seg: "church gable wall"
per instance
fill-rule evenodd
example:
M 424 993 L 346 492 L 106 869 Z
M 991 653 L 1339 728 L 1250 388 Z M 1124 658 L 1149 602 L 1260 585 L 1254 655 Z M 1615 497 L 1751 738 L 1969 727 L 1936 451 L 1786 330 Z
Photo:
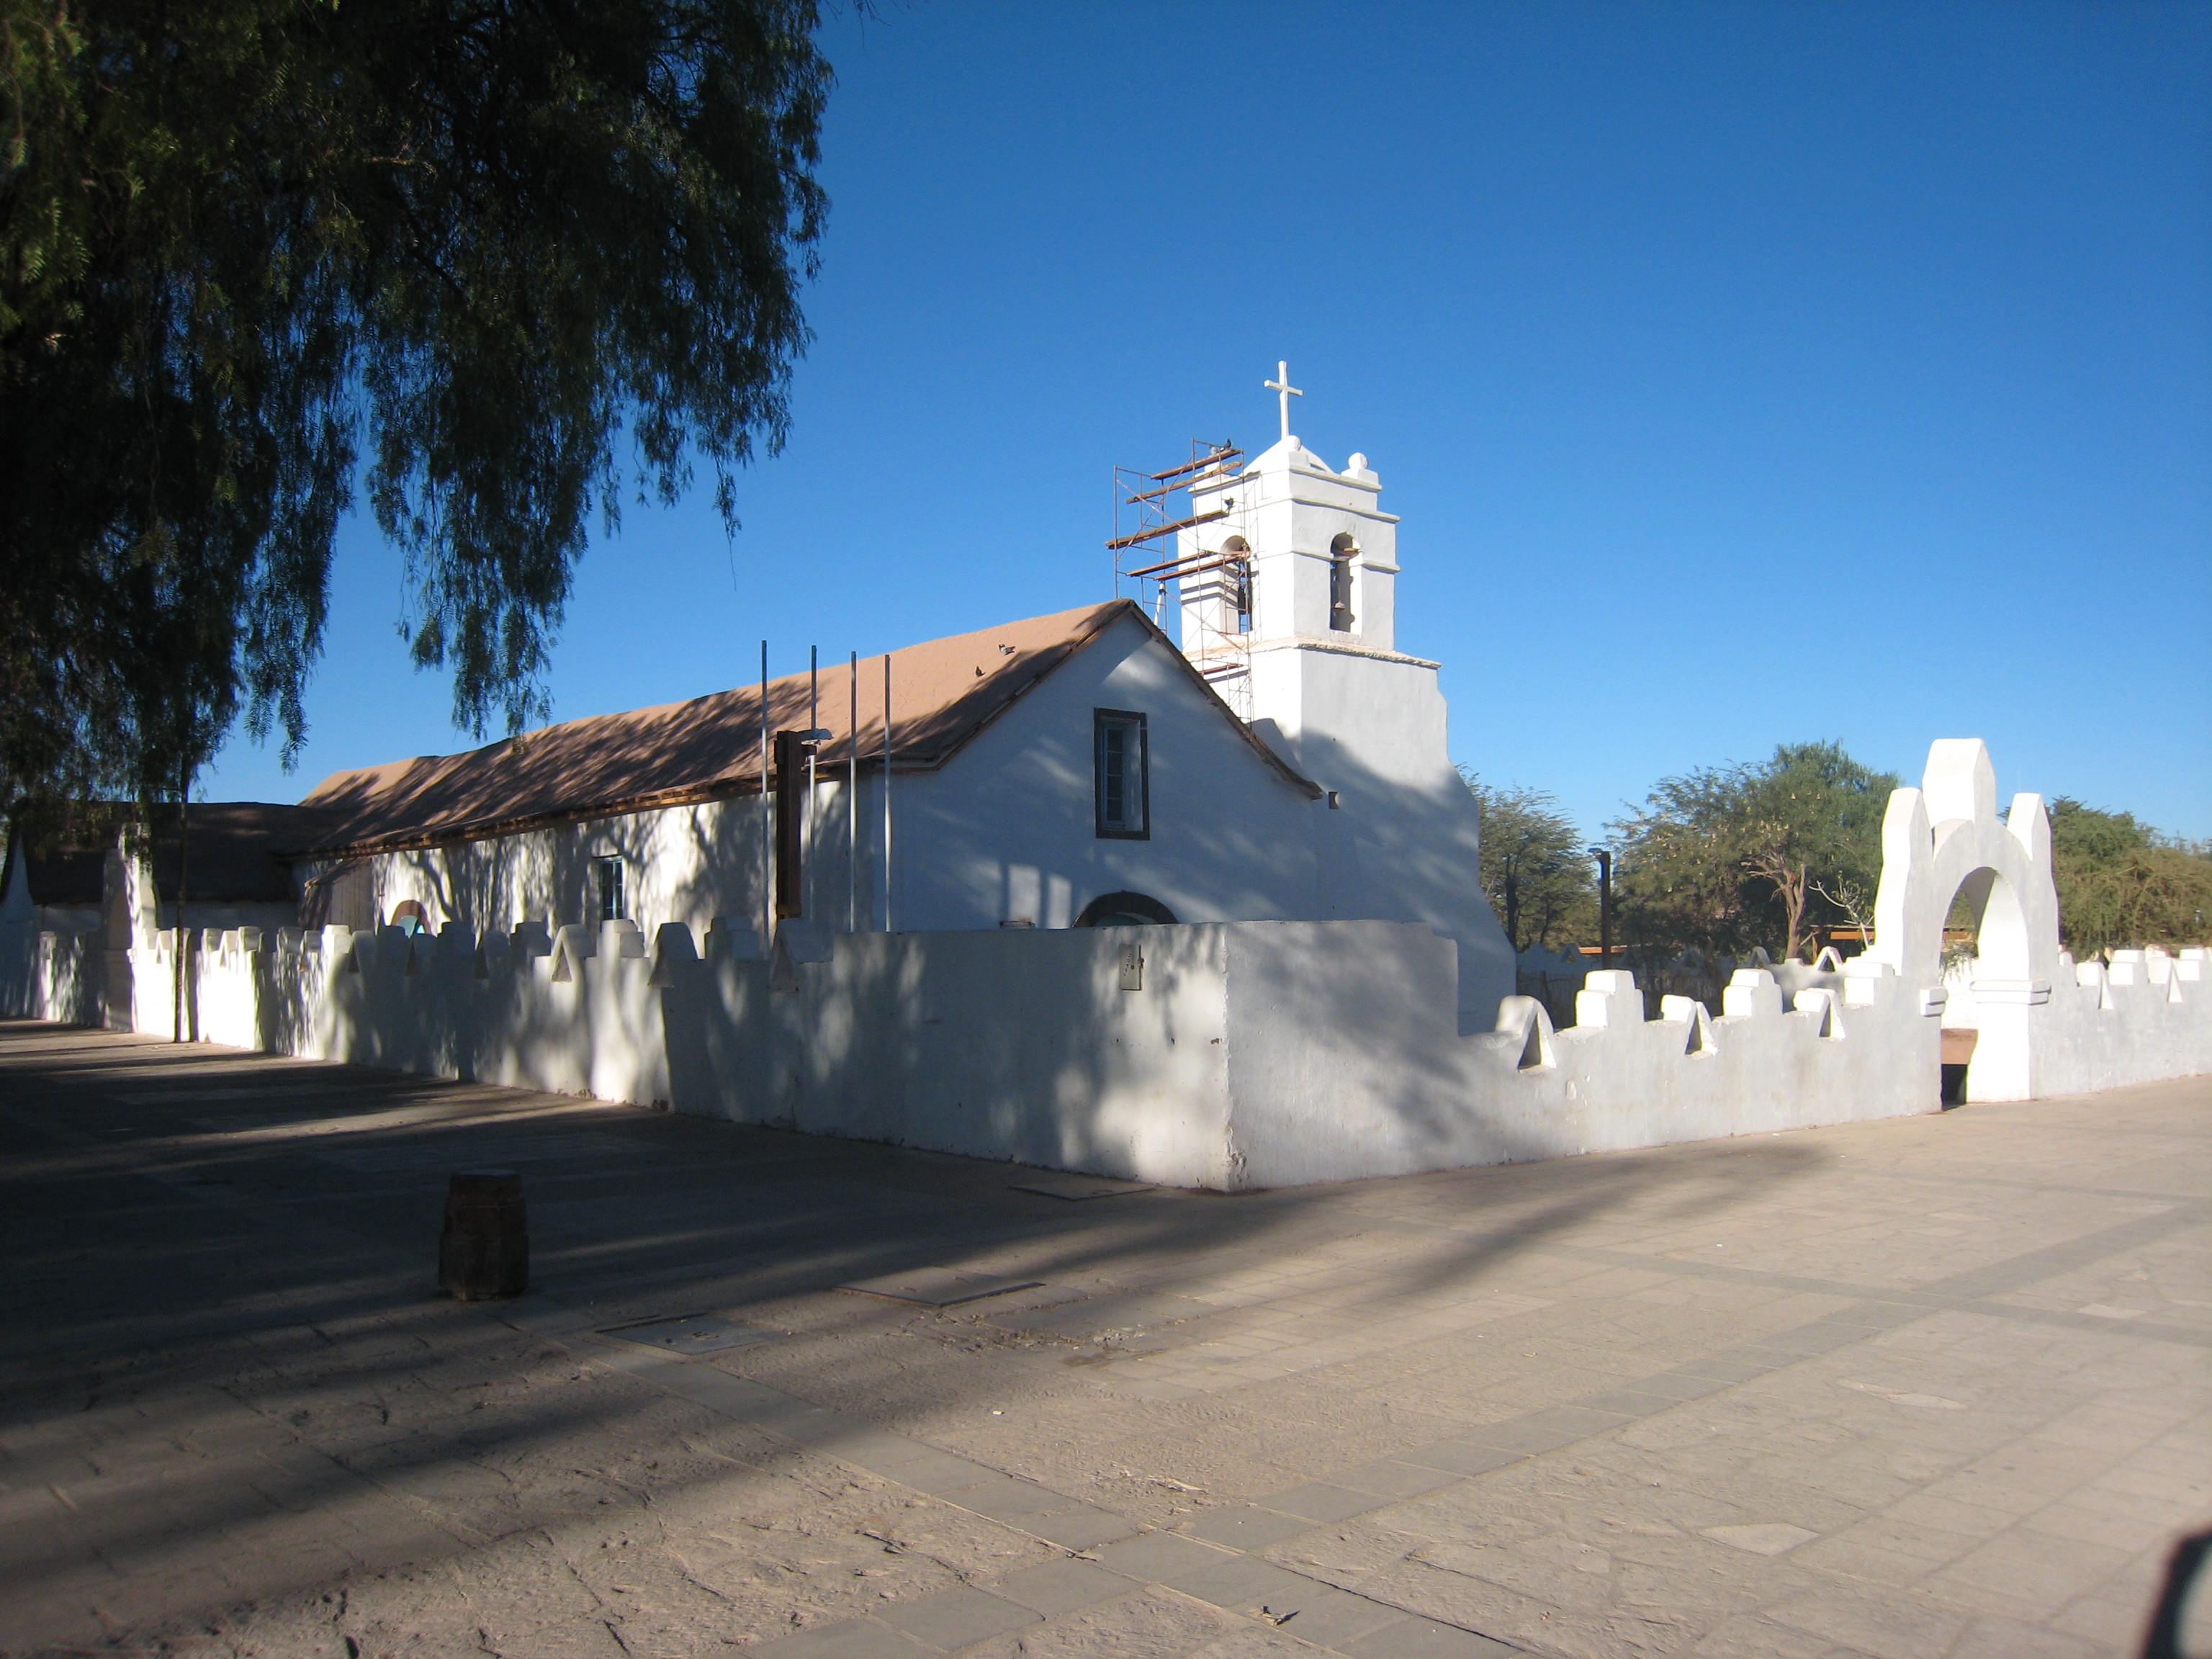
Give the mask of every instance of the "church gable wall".
M 1323 808 L 1260 755 L 1165 641 L 1133 620 L 1122 620 L 1045 680 L 934 774 L 901 775 L 896 780 L 896 879 L 901 928 L 991 927 L 1012 920 L 1048 928 L 1068 927 L 1091 899 L 1115 891 L 1138 891 L 1162 902 L 1182 921 L 1316 914 L 1314 822 Z M 1147 722 L 1149 833 L 1143 840 L 1099 836 L 1094 774 L 1094 709 L 1142 714 Z

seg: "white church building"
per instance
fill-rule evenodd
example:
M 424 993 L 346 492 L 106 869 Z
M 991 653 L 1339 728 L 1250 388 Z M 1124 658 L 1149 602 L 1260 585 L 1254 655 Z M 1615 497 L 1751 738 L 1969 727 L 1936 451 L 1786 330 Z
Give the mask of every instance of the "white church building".
M 1180 535 L 1177 562 L 1210 567 L 1182 585 L 1180 647 L 1133 600 L 1115 600 L 913 646 L 878 659 L 768 682 L 750 686 L 667 706 L 575 720 L 459 755 L 416 758 L 331 775 L 308 793 L 300 871 L 305 921 L 368 927 L 396 919 L 433 933 L 454 922 L 479 935 L 588 917 L 767 935 L 793 922 L 842 933 L 1353 918 L 1422 923 L 1454 943 L 1468 1014 L 1486 1023 L 1514 984 L 1513 957 L 1479 884 L 1479 815 L 1450 758 L 1437 665 L 1395 649 L 1396 520 L 1378 507 L 1379 480 L 1360 455 L 1339 471 L 1288 435 L 1247 465 L 1205 467 L 1188 486 L 1196 513 L 1218 516 Z

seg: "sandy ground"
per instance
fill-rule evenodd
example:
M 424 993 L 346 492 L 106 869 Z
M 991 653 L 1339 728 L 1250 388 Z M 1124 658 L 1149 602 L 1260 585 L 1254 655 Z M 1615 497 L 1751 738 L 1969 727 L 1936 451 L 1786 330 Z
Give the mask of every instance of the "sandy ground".
M 1017 1190 L 1021 1170 L 562 1099 L 22 1023 L 0 1024 L 0 1217 L 9 1267 L 0 1319 L 0 1653 L 649 1656 L 1352 1655 L 2071 1659 L 2133 1652 L 2173 1536 L 2211 1519 L 2212 1079 L 1650 1152 L 1236 1197 L 1143 1191 L 1077 1200 Z M 531 1207 L 535 1289 L 516 1303 L 457 1304 L 432 1282 L 446 1173 L 496 1162 L 523 1171 Z M 838 1287 L 933 1267 L 1035 1285 L 941 1309 Z

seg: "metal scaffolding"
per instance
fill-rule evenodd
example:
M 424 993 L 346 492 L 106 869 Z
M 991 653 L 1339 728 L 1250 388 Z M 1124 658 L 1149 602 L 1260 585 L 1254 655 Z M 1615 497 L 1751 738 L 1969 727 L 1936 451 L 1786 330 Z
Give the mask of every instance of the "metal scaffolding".
M 1250 720 L 1251 556 L 1247 532 L 1251 507 L 1242 496 L 1220 498 L 1217 487 L 1235 478 L 1245 453 L 1233 443 L 1193 439 L 1189 460 L 1158 472 L 1116 466 L 1114 471 L 1114 534 L 1105 545 L 1114 559 L 1114 592 L 1145 604 L 1163 627 L 1172 584 L 1179 599 L 1202 596 L 1182 592 L 1182 584 L 1197 581 L 1211 590 L 1201 602 L 1181 608 L 1185 654 L 1241 719 Z M 1206 488 L 1224 504 L 1203 512 L 1196 511 L 1193 489 Z

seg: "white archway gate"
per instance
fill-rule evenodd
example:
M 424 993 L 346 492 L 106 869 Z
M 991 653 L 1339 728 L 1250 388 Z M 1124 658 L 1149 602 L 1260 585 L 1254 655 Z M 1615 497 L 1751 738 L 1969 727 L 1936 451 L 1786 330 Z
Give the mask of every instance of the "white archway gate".
M 1893 791 L 1883 825 L 1883 867 L 1876 901 L 1875 938 L 1865 956 L 1930 993 L 1942 992 L 1944 927 L 1954 900 L 1963 896 L 1979 922 L 1976 960 L 1967 992 L 1944 1012 L 1946 1029 L 1970 1028 L 1977 1031 L 1966 1097 L 1980 1101 L 2026 1100 L 2038 1094 L 2035 1010 L 2051 1002 L 2053 981 L 2071 969 L 2062 962 L 2049 822 L 2040 795 L 2018 793 L 2003 818 L 1997 814 L 1995 775 L 1985 746 L 1978 738 L 1951 738 L 1933 744 L 1921 787 Z

